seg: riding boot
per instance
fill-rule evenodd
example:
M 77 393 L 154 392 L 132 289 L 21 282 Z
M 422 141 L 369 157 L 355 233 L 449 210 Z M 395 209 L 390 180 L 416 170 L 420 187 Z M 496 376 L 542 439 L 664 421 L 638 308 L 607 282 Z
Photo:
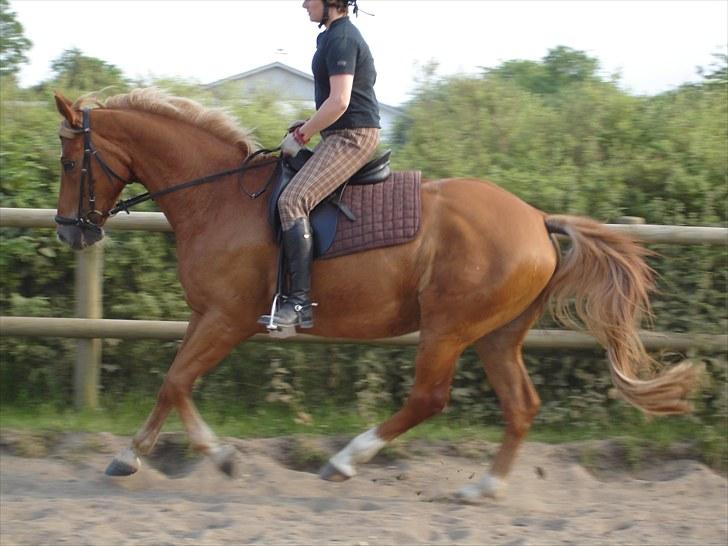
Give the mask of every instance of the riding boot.
M 284 301 L 275 313 L 275 324 L 284 327 L 297 326 L 303 328 L 313 328 L 313 312 L 310 296 L 311 265 L 313 257 L 313 234 L 308 218 L 296 219 L 291 228 L 283 232 L 282 239 L 284 257 L 289 275 L 289 291 Z

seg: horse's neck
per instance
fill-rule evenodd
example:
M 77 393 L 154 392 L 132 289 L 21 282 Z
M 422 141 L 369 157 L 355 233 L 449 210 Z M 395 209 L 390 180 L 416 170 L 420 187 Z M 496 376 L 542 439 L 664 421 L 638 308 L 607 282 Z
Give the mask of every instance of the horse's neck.
M 234 168 L 241 165 L 244 159 L 241 150 L 210 135 L 202 130 L 178 121 L 163 119 L 153 116 L 145 116 L 143 121 L 138 115 L 123 121 L 127 126 L 126 130 L 132 135 L 130 152 L 136 175 L 149 192 L 160 191 L 182 183 Z M 223 221 L 233 210 L 237 218 L 244 216 L 247 223 L 254 223 L 265 216 L 258 209 L 265 209 L 263 204 L 245 197 L 239 186 L 239 177 L 229 176 L 212 182 L 170 193 L 155 200 L 166 216 L 178 237 L 183 232 L 196 234 L 217 221 Z M 264 184 L 270 174 L 270 168 L 260 168 L 246 172 L 243 182 L 245 186 L 256 189 Z

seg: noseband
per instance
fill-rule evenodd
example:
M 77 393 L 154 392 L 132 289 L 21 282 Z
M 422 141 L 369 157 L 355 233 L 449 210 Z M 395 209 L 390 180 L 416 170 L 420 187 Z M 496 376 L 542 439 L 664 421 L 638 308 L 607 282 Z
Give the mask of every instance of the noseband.
M 91 168 L 92 158 L 95 158 L 111 183 L 113 177 L 126 185 L 134 180 L 125 179 L 115 173 L 101 157 L 91 142 L 91 134 L 89 122 L 89 109 L 82 109 L 83 120 L 81 129 L 62 126 L 62 131 L 74 134 L 83 134 L 84 144 L 84 151 L 79 188 L 79 198 L 77 218 L 70 218 L 59 215 L 55 215 L 55 222 L 60 225 L 71 225 L 99 233 L 101 232 L 100 224 L 106 217 L 110 216 L 110 212 L 102 212 L 96 209 L 95 182 Z M 86 185 L 88 188 L 88 212 L 84 215 L 82 211 Z
M 55 222 L 60 225 L 68 225 L 77 226 L 85 230 L 101 233 L 100 225 L 104 219 L 113 216 L 121 211 L 129 212 L 129 208 L 142 202 L 184 189 L 211 182 L 233 174 L 242 174 L 247 170 L 261 167 L 279 162 L 279 156 L 264 162 L 251 164 L 253 159 L 263 154 L 271 154 L 279 151 L 280 147 L 269 149 L 259 149 L 248 156 L 240 167 L 213 174 L 169 187 L 159 191 L 145 193 L 126 200 L 120 201 L 110 211 L 102 212 L 96 209 L 94 178 L 91 169 L 92 158 L 95 158 L 111 183 L 113 177 L 125 185 L 137 181 L 133 179 L 125 179 L 114 172 L 102 158 L 91 142 L 91 132 L 89 122 L 89 109 L 82 109 L 83 116 L 82 129 L 61 125 L 61 132 L 66 134 L 61 136 L 71 136 L 83 133 L 84 143 L 84 152 L 80 182 L 78 212 L 76 218 L 71 218 L 55 215 Z M 273 175 L 260 190 L 250 192 L 242 188 L 249 198 L 256 199 L 266 191 L 274 177 Z M 82 215 L 85 185 L 88 185 L 88 213 Z

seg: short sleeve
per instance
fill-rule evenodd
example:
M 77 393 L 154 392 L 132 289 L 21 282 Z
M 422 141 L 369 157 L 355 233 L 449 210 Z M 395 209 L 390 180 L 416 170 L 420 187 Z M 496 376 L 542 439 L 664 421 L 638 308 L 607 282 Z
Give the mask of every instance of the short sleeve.
M 329 75 L 350 74 L 354 74 L 356 69 L 357 50 L 357 46 L 355 42 L 346 38 L 341 38 L 335 40 L 328 45 L 328 51 L 326 57 L 326 64 Z

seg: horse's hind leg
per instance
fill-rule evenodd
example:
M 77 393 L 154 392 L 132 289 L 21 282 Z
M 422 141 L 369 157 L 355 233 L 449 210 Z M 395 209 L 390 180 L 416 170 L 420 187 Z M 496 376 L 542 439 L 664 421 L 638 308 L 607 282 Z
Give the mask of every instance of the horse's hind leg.
M 450 387 L 456 362 L 464 347 L 460 340 L 438 339 L 421 332 L 421 339 L 416 359 L 414 383 L 406 403 L 397 413 L 377 427 L 363 433 L 355 438 L 341 451 L 331 458 L 320 474 L 322 478 L 333 481 L 341 481 L 356 475 L 355 464 L 367 462 L 391 440 L 428 418 L 442 411 L 449 400 Z
M 514 461 L 519 447 L 540 407 L 540 400 L 529 377 L 522 358 L 522 344 L 528 330 L 541 313 L 542 306 L 537 302 L 511 323 L 487 335 L 476 342 L 474 346 L 483 363 L 488 379 L 498 398 L 503 412 L 506 425 L 502 443 L 491 465 L 490 472 L 475 484 L 470 484 L 458 491 L 458 496 L 470 499 L 482 496 L 496 497 L 503 493 L 505 486 L 505 481 Z
M 227 327 L 225 318 L 212 313 L 204 315 L 193 315 L 182 344 L 165 378 L 154 407 L 144 425 L 133 438 L 131 448 L 125 449 L 114 458 L 106 470 L 106 474 L 118 476 L 134 474 L 139 468 L 138 456 L 148 454 L 154 446 L 164 422 L 172 408 L 176 408 L 187 431 L 192 447 L 211 456 L 221 469 L 229 474 L 233 473 L 233 459 L 234 453 L 230 448 L 220 445 L 216 436 L 201 418 L 190 398 L 192 386 L 196 379 L 219 363 L 233 347 L 247 337 L 243 328 Z

